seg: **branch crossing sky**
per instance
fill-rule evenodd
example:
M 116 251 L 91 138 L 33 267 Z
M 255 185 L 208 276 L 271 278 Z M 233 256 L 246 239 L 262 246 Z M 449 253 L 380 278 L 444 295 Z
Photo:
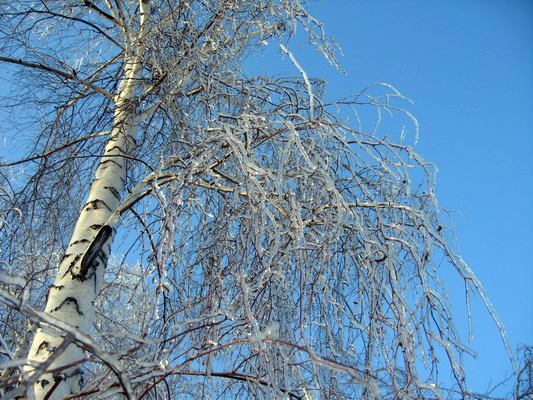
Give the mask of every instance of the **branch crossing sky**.
M 321 77 L 327 81 L 328 100 L 338 99 L 357 92 L 371 83 L 384 82 L 391 84 L 415 103 L 407 108 L 420 122 L 420 138 L 414 150 L 438 166 L 437 193 L 442 207 L 460 212 L 455 217 L 457 236 L 463 257 L 483 283 L 507 330 L 511 345 L 515 349 L 520 344 L 533 345 L 533 262 L 530 254 L 533 246 L 533 2 L 525 0 L 461 0 L 439 1 L 409 0 L 319 0 L 310 2 L 309 9 L 313 16 L 325 24 L 326 34 L 334 36 L 345 54 L 338 59 L 348 75 L 343 76 L 323 60 L 318 52 L 306 51 L 293 44 L 289 48 L 310 77 Z M 473 303 L 473 347 L 479 354 L 478 359 L 467 358 L 465 363 L 473 391 L 483 393 L 510 375 L 512 368 L 495 325 L 477 297 Z M 249 61 L 251 66 L 273 73 L 299 73 L 288 58 L 268 57 L 268 52 Z M 462 282 L 456 280 L 451 283 L 449 293 L 455 306 L 456 322 L 465 341 L 468 336 Z M 506 397 L 513 388 L 514 380 L 492 391 L 493 396 Z

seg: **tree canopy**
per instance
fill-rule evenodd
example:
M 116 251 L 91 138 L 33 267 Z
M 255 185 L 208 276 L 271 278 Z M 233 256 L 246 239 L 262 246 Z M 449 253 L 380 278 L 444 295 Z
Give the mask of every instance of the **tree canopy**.
M 7 398 L 25 395 L 40 398 L 294 398 L 299 399 L 450 398 L 469 395 L 461 358 L 473 352 L 457 334 L 445 288 L 439 278 L 442 269 L 453 269 L 465 282 L 467 303 L 471 292 L 481 295 L 507 342 L 500 322 L 475 275 L 454 249 L 448 213 L 436 202 L 434 168 L 405 141 L 401 125 L 408 119 L 411 131 L 417 133 L 417 122 L 405 109 L 409 101 L 389 84 L 366 85 L 359 93 L 331 103 L 324 100 L 326 82 L 308 75 L 291 51 L 292 36 L 303 28 L 311 45 L 336 67 L 336 45 L 299 0 L 156 0 L 14 1 L 0 6 L 0 61 L 9 74 L 11 93 L 4 97 L 4 134 L 16 135 L 20 148 L 0 164 L 0 326 L 2 330 L 0 387 Z M 262 49 L 266 41 L 276 43 L 301 73 L 297 76 L 250 75 L 242 66 L 247 56 Z M 399 127 L 382 129 L 381 116 L 386 113 L 405 116 Z M 452 373 L 454 382 L 444 388 L 439 374 Z M 350 112 L 357 125 L 348 125 L 343 117 Z

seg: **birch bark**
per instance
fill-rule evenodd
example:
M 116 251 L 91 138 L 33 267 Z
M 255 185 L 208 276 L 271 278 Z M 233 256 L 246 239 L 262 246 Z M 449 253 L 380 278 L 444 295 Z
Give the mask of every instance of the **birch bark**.
M 45 311 L 53 316 L 66 322 L 85 333 L 89 333 L 95 318 L 94 301 L 98 295 L 110 252 L 115 230 L 110 218 L 120 205 L 126 177 L 126 165 L 128 157 L 134 152 L 140 113 L 137 107 L 137 97 L 142 75 L 141 59 L 143 51 L 143 38 L 150 12 L 150 0 L 140 0 L 141 27 L 133 46 L 126 46 L 124 75 L 116 93 L 113 126 L 111 135 L 96 171 L 89 192 L 87 201 L 81 211 L 67 250 L 60 263 L 54 284 L 51 286 Z M 26 371 L 41 374 L 33 388 L 35 399 L 57 399 L 80 392 L 82 380 L 81 362 L 84 358 L 84 351 L 74 343 L 69 344 L 60 354 L 56 351 L 66 339 L 61 332 L 43 324 L 37 331 L 28 354 L 28 359 L 50 365 L 44 371 L 27 366 Z M 131 41 L 127 26 L 122 26 L 127 42 Z

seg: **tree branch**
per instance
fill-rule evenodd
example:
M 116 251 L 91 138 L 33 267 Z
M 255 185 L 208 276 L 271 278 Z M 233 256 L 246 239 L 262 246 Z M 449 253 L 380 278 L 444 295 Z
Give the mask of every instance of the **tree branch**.
M 80 78 L 73 74 L 70 74 L 60 70 L 38 63 L 34 63 L 22 60 L 23 59 L 15 59 L 13 58 L 0 56 L 0 61 L 6 62 L 12 64 L 25 66 L 31 68 L 49 72 L 53 74 L 76 82 L 92 89 L 108 98 L 113 101 L 115 97 L 110 93 L 103 89 L 91 83 Z
M 56 152 L 64 149 L 78 143 L 92 138 L 109 135 L 110 131 L 102 132 L 95 134 L 89 135 L 75 140 L 65 144 L 57 148 L 51 150 L 45 153 L 24 159 L 12 162 L 0 164 L 0 167 L 5 167 L 12 166 L 36 160 L 37 159 L 44 158 Z
M 123 50 L 125 50 L 123 46 L 111 37 L 95 24 L 89 21 L 80 18 L 68 16 L 50 11 L 34 10 L 31 12 L 39 14 L 46 14 L 65 19 L 82 23 L 94 29 L 99 33 L 106 37 L 110 41 Z M 88 4 L 88 1 L 84 2 Z
M 103 17 L 114 24 L 115 25 L 120 27 L 120 25 L 116 19 L 112 16 L 99 8 L 90 1 L 88 0 L 84 0 L 84 5 L 88 7 L 99 15 Z

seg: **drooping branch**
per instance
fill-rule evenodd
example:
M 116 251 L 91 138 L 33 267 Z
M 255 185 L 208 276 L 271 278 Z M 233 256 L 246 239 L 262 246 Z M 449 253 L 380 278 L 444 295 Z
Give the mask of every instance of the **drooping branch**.
M 434 169 L 404 143 L 394 144 L 394 130 L 387 125 L 388 140 L 379 133 L 381 113 L 402 113 L 417 131 L 417 122 L 400 106 L 406 99 L 389 85 L 374 85 L 338 102 L 324 102 L 325 82 L 307 75 L 303 63 L 297 65 L 299 77 L 249 77 L 242 65 L 245 56 L 278 38 L 283 45 L 300 23 L 320 51 L 331 58 L 336 46 L 297 0 L 279 1 L 80 1 L 49 2 L 55 26 L 40 19 L 37 30 L 21 11 L 17 27 L 0 18 L 4 31 L 25 32 L 31 40 L 21 49 L 4 54 L 18 70 L 31 69 L 62 78 L 52 99 L 35 103 L 37 133 L 36 146 L 26 159 L 0 165 L 5 168 L 40 159 L 34 166 L 2 169 L 0 191 L 0 267 L 15 271 L 22 280 L 2 283 L 3 309 L 0 329 L 7 334 L 2 346 L 9 349 L 26 321 L 37 321 L 43 329 L 29 359 L 19 363 L 25 375 L 12 368 L 9 385 L 31 376 L 21 392 L 37 380 L 49 390 L 43 397 L 96 398 L 122 392 L 165 398 L 184 396 L 199 397 L 206 388 L 223 397 L 276 398 L 374 398 L 378 392 L 385 397 L 424 398 L 442 393 L 433 376 L 446 364 L 466 394 L 461 357 L 471 351 L 458 338 L 445 292 L 437 272 L 448 262 L 479 293 L 485 294 L 447 242 L 450 229 L 434 196 Z M 346 125 L 346 111 L 377 110 L 378 119 L 354 128 Z M 41 372 L 35 359 L 49 359 L 62 342 L 71 356 Z M 50 300 L 42 319 L 33 317 L 33 309 L 21 307 L 18 293 L 28 297 L 26 304 L 43 305 L 47 292 Z M 68 38 L 82 35 L 89 28 L 91 42 L 70 54 Z M 85 387 L 77 387 L 81 379 L 70 379 L 65 390 L 53 374 L 85 375 Z M 49 65 L 16 61 L 19 53 L 28 60 L 55 60 Z M 76 153 L 61 159 L 59 152 L 80 143 Z M 102 84 L 105 98 L 113 97 L 114 108 L 95 94 Z M 81 79 L 69 70 L 74 61 L 86 75 Z M 111 129 L 104 152 L 100 135 Z M 61 276 L 50 287 L 57 265 Z M 116 55 L 117 41 L 125 50 Z

